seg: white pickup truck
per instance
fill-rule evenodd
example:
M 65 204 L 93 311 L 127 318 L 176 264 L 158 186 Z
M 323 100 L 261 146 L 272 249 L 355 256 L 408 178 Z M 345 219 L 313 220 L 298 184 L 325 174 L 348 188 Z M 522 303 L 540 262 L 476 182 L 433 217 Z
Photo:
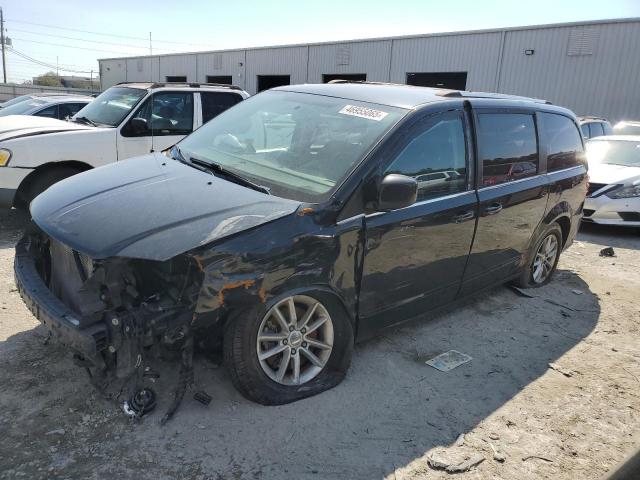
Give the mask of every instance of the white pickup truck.
M 0 207 L 26 209 L 33 198 L 57 181 L 89 169 L 132 157 L 166 149 L 215 116 L 249 96 L 245 91 L 236 86 L 212 84 L 124 83 L 108 89 L 80 111 L 69 121 L 29 116 L 13 115 L 0 118 Z

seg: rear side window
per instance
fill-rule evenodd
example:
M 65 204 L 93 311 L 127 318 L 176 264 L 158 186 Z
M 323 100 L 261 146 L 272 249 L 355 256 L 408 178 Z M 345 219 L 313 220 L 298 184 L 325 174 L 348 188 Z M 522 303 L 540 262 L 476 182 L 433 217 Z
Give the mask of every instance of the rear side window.
M 210 93 L 201 92 L 202 106 L 202 120 L 203 124 L 207 122 L 232 106 L 240 102 L 243 98 L 238 95 L 233 93 L 221 92 L 208 92 Z
M 459 112 L 442 114 L 428 118 L 425 122 L 415 133 L 413 137 L 391 164 L 387 167 L 385 174 L 397 173 L 415 178 L 418 184 L 418 201 L 448 195 L 466 190 L 466 171 L 467 158 L 463 119 Z
M 479 153 L 482 163 L 482 186 L 491 186 L 534 176 L 538 170 L 538 154 L 535 125 L 533 115 L 529 114 L 494 113 L 488 114 L 479 113 L 478 118 L 478 145 Z
M 612 135 L 614 134 L 613 129 L 610 123 L 608 122 L 603 122 L 602 126 L 603 126 L 604 135 Z
M 590 138 L 592 138 L 605 135 L 604 134 L 603 127 L 602 128 L 602 123 L 598 122 L 594 122 L 589 124 L 590 132 Z
M 34 114 L 35 116 L 44 117 L 54 118 L 58 118 L 58 108 L 57 104 L 52 106 L 48 107 Z
M 546 113 L 541 113 L 542 123 L 542 128 L 547 145 L 547 171 L 551 172 L 579 165 L 583 163 L 584 159 L 584 151 L 579 131 L 573 121 L 569 118 L 562 115 Z

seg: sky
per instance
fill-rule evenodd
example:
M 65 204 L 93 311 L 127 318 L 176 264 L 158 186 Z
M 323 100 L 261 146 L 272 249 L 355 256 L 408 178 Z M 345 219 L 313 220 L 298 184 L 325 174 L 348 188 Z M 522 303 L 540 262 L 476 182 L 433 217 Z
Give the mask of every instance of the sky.
M 327 41 L 555 23 L 602 19 L 640 17 L 640 0 L 538 0 L 534 1 L 500 0 L 396 0 L 392 1 L 360 0 L 250 0 L 236 1 L 100 0 L 96 1 L 46 0 L 3 0 L 2 5 L 5 22 L 5 33 L 12 40 L 13 50 L 7 53 L 7 79 L 18 83 L 59 66 L 60 75 L 89 75 L 98 71 L 98 59 L 149 54 L 149 32 L 151 33 L 153 53 L 164 53 Z

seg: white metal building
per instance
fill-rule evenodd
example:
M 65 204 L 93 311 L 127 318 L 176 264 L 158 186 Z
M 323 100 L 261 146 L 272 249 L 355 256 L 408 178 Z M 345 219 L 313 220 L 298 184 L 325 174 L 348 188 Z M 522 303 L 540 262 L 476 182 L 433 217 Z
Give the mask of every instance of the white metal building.
M 120 82 L 130 81 L 175 81 L 233 83 L 254 94 L 261 90 L 284 84 L 318 83 L 336 78 L 401 83 L 513 94 L 542 98 L 570 108 L 578 114 L 602 116 L 613 121 L 625 118 L 640 119 L 640 18 L 573 23 L 335 42 L 107 59 L 100 60 L 100 76 L 103 89 Z

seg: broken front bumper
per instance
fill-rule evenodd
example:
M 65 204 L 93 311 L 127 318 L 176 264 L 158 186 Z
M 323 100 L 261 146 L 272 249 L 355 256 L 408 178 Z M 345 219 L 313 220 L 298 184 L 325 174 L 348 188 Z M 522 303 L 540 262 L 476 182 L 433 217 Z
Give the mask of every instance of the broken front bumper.
M 14 266 L 15 283 L 25 304 L 37 319 L 48 328 L 52 335 L 65 345 L 95 365 L 99 365 L 103 362 L 101 353 L 107 346 L 108 334 L 105 323 L 99 323 L 82 328 L 76 314 L 56 297 L 48 288 L 42 279 L 37 269 L 30 237 L 24 236 L 17 245 Z

